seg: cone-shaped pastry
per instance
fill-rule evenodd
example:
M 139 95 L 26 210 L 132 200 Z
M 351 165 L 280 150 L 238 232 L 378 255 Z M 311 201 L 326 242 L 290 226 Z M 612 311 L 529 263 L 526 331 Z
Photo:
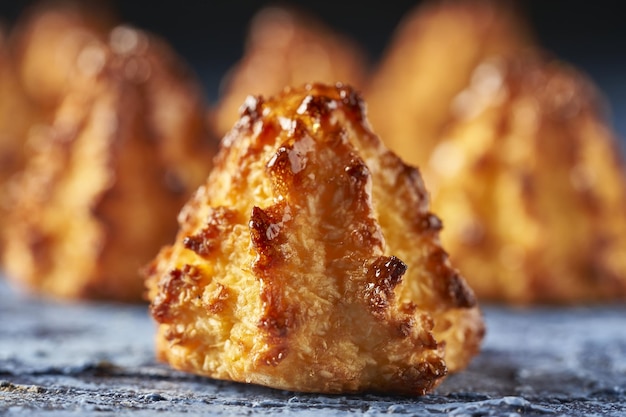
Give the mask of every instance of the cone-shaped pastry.
M 530 37 L 523 22 L 519 18 L 511 2 L 496 0 L 464 0 L 460 1 L 434 0 L 420 5 L 401 22 L 388 49 L 364 94 L 368 104 L 368 113 L 374 129 L 391 149 L 409 163 L 420 167 L 425 164 L 442 130 L 450 116 L 450 109 L 456 96 L 467 84 L 475 67 L 488 56 L 504 54 L 515 54 L 530 43 Z M 423 173 L 428 187 L 429 179 L 427 173 Z
M 152 315 L 158 322 L 157 355 L 178 369 L 209 376 L 291 390 L 336 393 L 368 390 L 416 395 L 431 391 L 450 370 L 462 369 L 479 348 L 483 332 L 483 322 L 472 292 L 449 262 L 438 240 L 440 221 L 428 211 L 428 198 L 418 171 L 402 163 L 369 129 L 360 97 L 349 87 L 316 85 L 287 90 L 273 98 L 248 97 L 241 111 L 241 119 L 224 139 L 212 174 L 179 214 L 180 229 L 175 244 L 165 248 L 146 269 Z
M 20 87 L 15 72 L 14 64 L 4 32 L 0 26 L 0 213 L 4 211 L 7 205 L 5 188 L 10 177 L 23 167 L 25 156 L 25 136 L 31 124 L 36 118 L 36 111 Z M 0 225 L 6 216 L 0 214 Z
M 78 58 L 82 49 L 90 43 L 103 39 L 105 27 L 110 19 L 101 7 L 87 7 L 79 1 L 45 1 L 37 2 L 26 10 L 18 20 L 10 34 L 0 39 L 0 187 L 12 185 L 5 181 L 23 168 L 28 157 L 27 132 L 38 125 L 50 123 L 54 113 L 79 65 Z M 0 193 L 0 210 L 6 209 L 11 203 L 8 196 L 11 192 L 3 189 Z
M 16 168 L 22 165 L 23 152 L 19 150 L 24 142 L 23 137 L 28 127 L 31 118 L 27 100 L 17 81 L 12 59 L 8 49 L 5 34 L 0 26 L 0 181 L 4 180 L 9 175 L 15 172 Z
M 88 3 L 64 0 L 66 1 L 45 1 L 37 2 L 20 17 L 11 36 L 12 46 L 15 52 L 16 64 L 20 81 L 30 98 L 46 110 L 53 112 L 62 99 L 79 64 L 79 55 L 86 45 L 103 40 L 108 30 L 114 25 L 112 15 L 97 2 Z
M 262 9 L 252 20 L 243 57 L 223 80 L 221 100 L 215 114 L 215 125 L 219 138 L 229 131 L 237 120 L 239 106 L 249 94 L 271 95 L 287 86 L 316 82 L 333 84 L 337 82 L 348 83 L 359 88 L 363 85 L 367 70 L 365 55 L 355 42 L 336 32 L 311 15 L 301 11 L 274 6 Z
M 70 298 L 84 297 L 123 300 L 141 300 L 143 291 L 143 280 L 138 271 L 164 244 L 174 238 L 176 231 L 176 215 L 193 190 L 205 179 L 211 166 L 207 129 L 195 124 L 203 120 L 205 109 L 200 100 L 201 90 L 193 80 L 173 71 L 169 61 L 174 58 L 162 50 L 159 42 L 138 31 L 122 26 L 111 33 L 111 45 L 92 43 L 80 52 L 81 65 L 56 113 L 52 125 L 35 131 L 29 139 L 37 151 L 20 177 L 19 190 L 7 229 L 7 240 L 4 259 L 9 277 L 44 294 Z
M 153 34 L 124 25 L 119 25 L 110 32 L 109 43 L 114 56 L 112 65 L 117 67 L 129 78 L 142 87 L 145 96 L 146 118 L 159 141 L 159 156 L 163 161 L 167 170 L 167 177 L 172 187 L 179 186 L 187 195 L 205 181 L 211 167 L 211 157 L 215 152 L 218 144 L 209 131 L 206 115 L 207 105 L 204 100 L 203 89 L 195 74 L 164 40 Z
M 523 303 L 534 302 L 572 302 L 626 299 L 626 171 L 618 142 L 608 126 L 598 94 L 588 80 L 565 64 L 536 54 L 512 59 L 487 61 L 476 69 L 471 85 L 461 94 L 455 120 L 432 154 L 429 165 L 424 167 L 432 173 L 431 189 L 434 209 L 444 219 L 443 243 L 479 298 Z

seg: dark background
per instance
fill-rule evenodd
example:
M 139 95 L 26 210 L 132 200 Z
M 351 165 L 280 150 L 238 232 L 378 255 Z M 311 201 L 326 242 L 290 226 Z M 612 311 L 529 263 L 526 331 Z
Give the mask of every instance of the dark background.
M 226 1 L 192 0 L 164 1 L 98 0 L 98 2 L 110 5 L 121 20 L 165 37 L 173 46 L 195 69 L 203 83 L 208 99 L 214 102 L 218 94 L 220 80 L 229 67 L 241 57 L 248 23 L 255 12 L 267 4 L 295 4 L 308 11 L 336 29 L 350 36 L 367 49 L 372 63 L 379 58 L 390 39 L 393 30 L 406 12 L 419 4 L 419 0 L 393 0 L 370 2 L 352 2 L 336 0 L 299 1 Z M 607 98 L 611 109 L 612 121 L 622 138 L 626 138 L 626 16 L 618 10 L 619 1 L 598 0 L 594 1 L 532 0 L 520 3 L 538 39 L 544 47 L 588 74 L 596 82 Z M 36 1 L 30 0 L 0 0 L 0 16 L 9 26 L 23 10 Z

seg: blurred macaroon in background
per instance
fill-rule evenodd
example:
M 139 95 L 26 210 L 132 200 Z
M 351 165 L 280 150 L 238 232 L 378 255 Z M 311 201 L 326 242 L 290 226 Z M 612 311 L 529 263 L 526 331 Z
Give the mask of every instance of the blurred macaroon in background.
M 624 39 L 618 13 L 607 3 L 590 6 L 576 2 L 469 0 L 400 1 L 381 7 L 356 6 L 342 3 L 293 1 L 240 4 L 193 2 L 52 1 L 19 1 L 0 7 L 2 31 L 0 38 L 0 124 L 3 177 L 0 208 L 8 213 L 0 244 L 10 275 L 52 294 L 62 287 L 61 296 L 119 298 L 115 291 L 134 281 L 134 289 L 121 298 L 140 300 L 143 285 L 136 271 L 174 231 L 152 238 L 141 232 L 173 220 L 181 205 L 207 174 L 218 142 L 237 120 L 237 110 L 248 94 L 272 96 L 285 87 L 311 82 L 350 84 L 363 94 L 373 131 L 404 160 L 419 167 L 432 200 L 432 210 L 444 220 L 443 244 L 481 299 L 520 303 L 598 301 L 626 295 L 626 262 L 621 260 L 626 247 L 626 176 L 624 172 L 624 59 L 619 51 Z M 67 254 L 77 254 L 87 240 L 92 261 L 75 274 L 81 286 L 67 276 Z M 85 163 L 83 147 L 102 157 L 101 188 L 93 188 L 88 175 L 97 165 Z M 80 201 L 80 213 L 97 232 L 89 239 L 78 229 L 69 202 Z M 154 171 L 154 176 L 141 179 L 144 164 Z M 149 198 L 141 193 L 155 186 L 156 194 Z M 151 207 L 173 207 L 161 215 Z M 114 280 L 120 281 L 113 289 L 102 290 Z M 136 91 L 137 99 L 127 99 L 129 91 Z
M 324 0 L 242 1 L 244 2 L 190 0 L 185 2 L 153 1 L 92 0 L 83 2 L 93 7 L 108 7 L 124 22 L 155 33 L 166 39 L 179 54 L 197 71 L 209 100 L 216 101 L 220 88 L 220 83 L 226 73 L 242 56 L 251 19 L 262 9 L 271 5 L 294 6 L 305 11 L 335 30 L 350 38 L 364 49 L 371 65 L 381 57 L 401 19 L 425 0 L 401 0 L 370 5 Z M 626 56 L 621 52 L 626 44 L 626 32 L 618 3 L 606 0 L 592 2 L 560 0 L 548 1 L 530 0 L 518 2 L 519 10 L 529 22 L 536 37 L 545 48 L 589 75 L 604 93 L 610 103 L 614 123 L 621 137 L 626 136 L 626 117 L 620 116 L 626 114 Z M 34 0 L 15 0 L 0 3 L 0 21 L 10 26 L 24 10 L 38 2 Z

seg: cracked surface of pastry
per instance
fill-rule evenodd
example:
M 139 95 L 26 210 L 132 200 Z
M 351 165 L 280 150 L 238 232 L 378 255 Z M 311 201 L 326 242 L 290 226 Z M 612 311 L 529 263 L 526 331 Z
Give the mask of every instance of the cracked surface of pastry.
M 535 52 L 513 58 L 487 60 L 475 70 L 472 83 L 463 91 L 463 105 L 456 108 L 455 115 L 424 168 L 431 173 L 429 189 L 432 193 L 433 208 L 444 220 L 446 226 L 442 233 L 442 242 L 480 299 L 520 303 L 548 302 L 565 303 L 595 302 L 626 299 L 626 172 L 623 153 L 606 117 L 603 99 L 589 80 L 574 68 L 542 53 Z
M 512 2 L 495 0 L 435 0 L 418 5 L 401 20 L 378 66 L 364 90 L 364 96 L 368 104 L 368 114 L 373 127 L 387 145 L 408 163 L 421 168 L 425 165 L 450 117 L 455 98 L 467 85 L 475 68 L 485 59 L 495 55 L 515 54 L 533 44 L 529 29 Z M 428 172 L 422 172 L 428 187 L 429 183 Z
M 3 258 L 8 278 L 44 295 L 66 298 L 99 298 L 126 301 L 141 301 L 144 288 L 139 268 L 176 234 L 176 215 L 193 190 L 205 180 L 212 163 L 208 129 L 205 123 L 201 89 L 171 51 L 157 38 L 126 26 L 118 26 L 111 31 L 108 42 L 91 43 L 78 53 L 80 65 L 55 111 L 53 123 L 33 130 L 28 140 L 34 148 L 34 153 L 20 177 L 6 232 Z
M 347 83 L 358 88 L 363 86 L 368 69 L 365 54 L 357 44 L 347 37 L 335 31 L 313 16 L 297 9 L 275 6 L 262 8 L 253 18 L 249 28 L 243 57 L 222 80 L 220 102 L 215 110 L 214 123 L 219 138 L 229 131 L 237 120 L 239 106 L 249 94 L 266 95 L 274 94 L 288 86 L 301 85 L 305 83 L 319 82 L 333 84 L 337 82 Z
M 484 332 L 482 317 L 471 290 L 450 263 L 437 238 L 442 224 L 429 210 L 428 196 L 417 169 L 406 165 L 384 146 L 368 125 L 361 97 L 347 86 L 310 85 L 286 89 L 275 97 L 248 96 L 241 110 L 241 119 L 223 139 L 213 172 L 179 214 L 179 232 L 174 244 L 165 248 L 145 269 L 152 316 L 158 322 L 157 355 L 175 368 L 216 378 L 259 384 L 286 390 L 332 393 L 370 391 L 418 395 L 434 390 L 448 372 L 463 369 L 478 351 Z

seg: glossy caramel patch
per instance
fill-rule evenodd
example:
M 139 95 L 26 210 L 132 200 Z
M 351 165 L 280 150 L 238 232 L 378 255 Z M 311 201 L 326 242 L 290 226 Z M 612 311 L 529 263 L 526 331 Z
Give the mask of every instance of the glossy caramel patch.
M 175 317 L 175 310 L 177 303 L 181 301 L 181 293 L 185 292 L 194 293 L 198 292 L 197 283 L 200 277 L 200 273 L 196 267 L 189 265 L 185 265 L 180 269 L 175 269 L 169 272 L 159 284 L 160 290 L 160 296 L 151 303 L 151 313 L 159 322 L 167 322 L 172 321 Z
M 395 287 L 401 282 L 402 277 L 406 271 L 407 267 L 401 260 L 395 257 L 380 257 L 371 265 L 368 272 L 370 276 L 364 292 L 365 297 L 371 308 L 374 315 L 379 315 L 393 303 L 394 291 Z
M 219 241 L 222 233 L 227 233 L 232 225 L 235 221 L 237 213 L 224 207 L 218 207 L 212 211 L 202 229 L 193 235 L 186 236 L 183 240 L 183 244 L 185 248 L 193 251 L 204 258 L 210 256 L 212 252 L 216 250 L 219 245 Z

